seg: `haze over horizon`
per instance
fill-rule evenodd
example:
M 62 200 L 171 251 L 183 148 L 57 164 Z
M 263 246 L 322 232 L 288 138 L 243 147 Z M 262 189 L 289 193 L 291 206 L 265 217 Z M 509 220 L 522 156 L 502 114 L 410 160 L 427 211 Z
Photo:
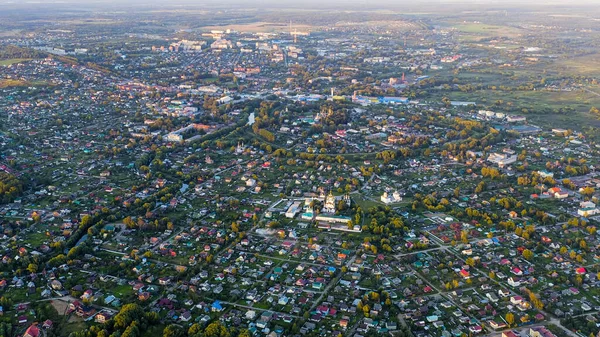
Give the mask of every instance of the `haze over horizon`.
M 598 0 L 572 0 L 567 2 L 556 0 L 530 0 L 526 2 L 515 0 L 441 0 L 435 1 L 427 0 L 401 1 L 387 0 L 326 0 L 322 1 L 314 0 L 301 1 L 289 0 L 225 0 L 221 1 L 215 0 L 176 0 L 172 1 L 154 0 L 49 0 L 24 1 L 26 2 L 9 0 L 10 1 L 0 1 L 0 4 L 7 5 L 19 5 L 23 6 L 45 4 L 72 4 L 91 5 L 114 4 L 126 5 L 173 6 L 178 6 L 182 5 L 189 6 L 211 5 L 230 6 L 267 7 L 287 7 L 311 9 L 306 6 L 328 7 L 335 6 L 366 6 L 365 10 L 379 6 L 386 8 L 444 5 L 453 4 L 461 5 L 508 6 L 513 6 L 518 5 L 526 7 L 531 6 L 581 6 L 598 5 Z

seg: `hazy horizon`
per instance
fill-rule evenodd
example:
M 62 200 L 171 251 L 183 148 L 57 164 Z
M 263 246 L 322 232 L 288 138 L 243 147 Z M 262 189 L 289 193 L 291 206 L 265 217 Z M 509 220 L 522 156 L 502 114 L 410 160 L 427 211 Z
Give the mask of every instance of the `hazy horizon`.
M 316 0 L 308 0 L 300 2 L 295 0 L 202 0 L 176 0 L 172 1 L 156 0 L 52 0 L 19 1 L 9 0 L 7 1 L 0 1 L 0 5 L 17 5 L 21 6 L 36 5 L 59 5 L 63 4 L 98 5 L 109 4 L 163 6 L 193 6 L 210 5 L 233 6 L 264 7 L 299 7 L 306 8 L 307 6 L 327 7 L 332 6 L 356 6 L 381 7 L 399 7 L 406 6 L 410 7 L 417 6 L 457 4 L 463 5 L 522 6 L 558 6 L 562 7 L 577 6 L 597 5 L 599 1 L 593 0 L 574 0 L 567 2 L 556 0 L 530 0 L 525 2 L 516 0 L 439 0 L 435 1 L 429 0 L 413 0 L 409 1 L 403 0 L 326 0 L 322 1 Z

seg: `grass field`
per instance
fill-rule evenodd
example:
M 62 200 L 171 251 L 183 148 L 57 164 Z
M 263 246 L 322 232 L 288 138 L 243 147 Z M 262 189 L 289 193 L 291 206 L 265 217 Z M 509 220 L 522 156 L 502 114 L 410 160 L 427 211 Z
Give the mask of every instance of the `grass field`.
M 352 194 L 351 196 L 354 203 L 355 203 L 359 206 L 360 206 L 363 211 L 367 211 L 369 208 L 379 206 L 383 204 L 381 204 L 365 198 L 358 194 Z
M 591 107 L 600 107 L 600 96 L 583 90 L 565 92 L 543 91 L 515 91 L 511 92 L 495 90 L 481 90 L 468 93 L 456 91 L 443 91 L 431 93 L 430 99 L 440 101 L 445 96 L 452 100 L 465 101 L 474 101 L 481 107 L 486 106 L 495 111 L 510 114 L 524 114 L 530 123 L 545 128 L 561 127 L 580 131 L 585 127 L 600 127 L 600 120 L 589 113 Z M 505 111 L 506 106 L 511 104 L 511 111 Z M 503 102 L 498 106 L 493 103 L 499 100 Z M 567 108 L 572 109 L 561 113 L 559 110 Z M 527 113 L 523 113 L 522 109 L 527 109 Z M 595 92 L 600 92 L 600 90 L 590 89 Z
M 600 76 L 600 54 L 593 54 L 595 55 L 578 56 L 571 58 L 561 59 L 556 62 L 556 68 L 570 74 L 577 74 L 591 76 Z
M 453 100 L 475 101 L 476 103 L 484 105 L 492 105 L 498 100 L 502 100 L 504 104 L 512 104 L 513 107 L 520 109 L 525 108 L 533 112 L 545 109 L 558 109 L 568 107 L 573 108 L 576 112 L 587 113 L 592 106 L 600 107 L 600 97 L 592 93 L 583 90 L 565 91 L 516 91 L 508 92 L 506 91 L 481 90 L 468 93 L 455 91 L 453 92 L 443 92 L 435 93 L 436 96 L 445 96 Z M 503 110 L 501 105 L 498 112 Z
M 122 297 L 123 296 L 132 294 L 134 292 L 131 286 L 127 284 L 123 285 L 116 286 L 111 289 L 114 295 L 118 297 Z
M 18 87 L 37 86 L 45 86 L 49 85 L 49 83 L 44 81 L 38 81 L 30 82 L 22 80 L 8 79 L 0 79 L 0 88 Z
M 0 60 L 0 66 L 8 66 L 13 64 L 20 63 L 31 60 L 32 59 L 20 58 L 16 58 L 14 59 Z
M 88 327 L 87 326 L 81 319 L 75 316 L 73 316 L 67 323 L 63 325 L 63 328 L 60 335 L 63 336 L 68 336 L 72 333 L 75 332 L 79 332 L 84 330 Z M 75 319 L 79 319 L 80 320 L 75 320 Z
M 245 32 L 251 32 L 255 33 L 264 32 L 283 32 L 281 31 L 289 32 L 290 29 L 288 24 L 280 23 L 257 22 L 255 23 L 243 24 L 239 24 L 219 26 L 206 26 L 201 28 L 204 30 L 226 30 L 228 29 Z M 292 29 L 299 31 L 310 31 L 314 27 L 307 25 L 294 24 Z
M 17 87 L 23 86 L 27 86 L 28 84 L 28 82 L 22 80 L 6 79 L 0 79 L 0 88 Z
M 572 113 L 567 115 L 549 114 L 551 115 L 527 115 L 529 121 L 533 124 L 548 128 L 554 127 L 558 127 L 576 130 L 581 130 L 585 126 L 600 127 L 600 120 L 596 119 L 596 118 L 585 113 Z M 597 139 L 595 136 L 591 138 Z
M 461 23 L 453 25 L 453 27 L 463 34 L 461 34 L 461 38 L 465 40 L 475 40 L 486 37 L 513 37 L 521 35 L 522 31 L 518 28 L 507 26 L 492 25 L 480 23 L 476 23 Z
M 44 233 L 42 232 L 40 233 L 34 232 L 27 235 L 27 242 L 31 244 L 33 247 L 37 247 L 41 245 L 45 242 L 49 241 L 49 237 Z
M 115 25 L 120 23 L 120 21 L 116 20 L 100 18 L 81 18 L 83 19 L 63 20 L 62 19 L 61 24 L 68 25 Z M 53 22 L 49 20 L 43 19 L 38 20 L 32 20 L 29 22 L 36 23 L 46 23 Z
M 217 80 L 218 82 L 218 78 L 214 77 L 210 77 L 210 78 L 201 79 L 203 80 L 201 81 L 207 84 L 215 83 Z

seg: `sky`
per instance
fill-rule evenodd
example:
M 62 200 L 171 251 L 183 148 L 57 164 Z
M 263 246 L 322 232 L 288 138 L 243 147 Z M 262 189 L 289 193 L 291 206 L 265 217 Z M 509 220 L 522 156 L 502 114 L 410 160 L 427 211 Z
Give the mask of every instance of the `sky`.
M 246 5 L 256 7 L 277 5 L 300 6 L 306 7 L 308 5 L 338 5 L 342 6 L 348 4 L 374 6 L 398 6 L 419 4 L 432 5 L 443 3 L 448 4 L 458 3 L 467 4 L 495 5 L 534 4 L 544 5 L 549 4 L 575 5 L 588 4 L 600 5 L 600 0 L 492 0 L 304 0 L 300 1 L 296 0 L 24 0 L 0 0 L 0 3 L 23 4 L 59 4 L 63 3 L 76 4 L 84 4 L 119 3 L 123 4 L 130 3 L 134 4 L 173 5 L 178 4 L 199 5 L 203 4 L 242 5 Z
M 200 7 L 204 6 L 208 9 L 249 8 L 259 8 L 322 9 L 349 10 L 355 11 L 363 9 L 371 11 L 380 10 L 406 11 L 406 13 L 433 10 L 439 11 L 447 9 L 452 12 L 453 6 L 460 6 L 459 10 L 485 10 L 489 8 L 498 9 L 540 8 L 544 10 L 553 7 L 559 10 L 563 8 L 571 9 L 592 7 L 596 10 L 600 5 L 600 0 L 0 0 L 0 10 L 11 8 L 23 10 L 57 9 L 82 10 L 102 10 L 151 7 L 170 8 L 181 6 L 192 7 Z

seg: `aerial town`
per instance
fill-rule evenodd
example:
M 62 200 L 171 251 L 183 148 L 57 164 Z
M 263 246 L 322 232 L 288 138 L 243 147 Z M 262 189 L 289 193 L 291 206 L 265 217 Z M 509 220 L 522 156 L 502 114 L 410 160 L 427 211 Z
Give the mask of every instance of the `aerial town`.
M 536 7 L 455 8 L 448 14 L 441 8 L 411 6 L 408 11 L 316 11 L 270 8 L 257 11 L 234 7 L 144 7 L 110 11 L 88 6 L 78 12 L 58 4 L 36 6 L 6 3 L 0 6 L 0 337 L 188 337 L 387 336 L 410 337 L 592 337 L 600 335 L 600 172 L 600 79 L 598 7 L 549 8 L 541 15 Z

